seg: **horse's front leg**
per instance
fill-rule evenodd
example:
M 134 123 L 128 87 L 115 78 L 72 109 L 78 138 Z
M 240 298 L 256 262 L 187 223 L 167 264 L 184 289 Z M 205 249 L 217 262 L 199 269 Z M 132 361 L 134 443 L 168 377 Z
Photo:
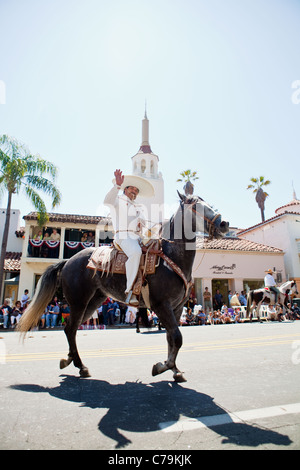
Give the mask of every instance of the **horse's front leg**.
M 182 336 L 177 324 L 176 319 L 172 310 L 167 308 L 168 314 L 160 316 L 163 324 L 166 329 L 167 333 L 168 349 L 168 356 L 167 360 L 163 363 L 160 362 L 154 365 L 152 371 L 152 375 L 154 376 L 162 373 L 169 369 L 173 371 L 173 377 L 176 382 L 185 382 L 186 380 L 183 376 L 182 372 L 176 367 L 176 360 L 178 352 L 182 345 Z

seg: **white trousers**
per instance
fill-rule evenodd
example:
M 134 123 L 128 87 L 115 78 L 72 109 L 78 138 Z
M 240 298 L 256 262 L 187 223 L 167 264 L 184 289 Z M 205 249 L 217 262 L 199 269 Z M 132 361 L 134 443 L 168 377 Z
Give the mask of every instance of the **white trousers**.
M 127 284 L 125 293 L 127 294 L 132 288 L 137 274 L 140 262 L 142 251 L 138 239 L 125 238 L 127 239 L 116 239 L 117 243 L 124 252 L 127 255 L 128 259 L 125 265 L 126 271 Z

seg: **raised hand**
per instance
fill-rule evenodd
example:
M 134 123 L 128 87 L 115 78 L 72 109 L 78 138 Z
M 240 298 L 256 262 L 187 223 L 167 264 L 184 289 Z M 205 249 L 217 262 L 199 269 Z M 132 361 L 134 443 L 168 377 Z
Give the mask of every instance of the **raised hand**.
M 121 186 L 124 181 L 124 176 L 122 175 L 122 171 L 118 169 L 116 169 L 114 173 L 115 178 L 116 180 L 116 184 L 117 186 Z

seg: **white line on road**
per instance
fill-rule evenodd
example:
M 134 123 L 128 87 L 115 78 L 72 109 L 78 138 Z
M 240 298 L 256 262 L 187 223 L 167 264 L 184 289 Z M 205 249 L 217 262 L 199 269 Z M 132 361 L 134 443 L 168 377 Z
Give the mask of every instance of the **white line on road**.
M 296 404 L 291 404 L 275 406 L 264 408 L 243 411 L 232 413 L 227 413 L 210 416 L 191 418 L 183 417 L 177 421 L 172 421 L 159 423 L 160 429 L 165 432 L 179 432 L 227 424 L 234 423 L 239 423 L 247 421 L 252 421 L 258 419 L 300 413 L 300 403 L 294 403 Z

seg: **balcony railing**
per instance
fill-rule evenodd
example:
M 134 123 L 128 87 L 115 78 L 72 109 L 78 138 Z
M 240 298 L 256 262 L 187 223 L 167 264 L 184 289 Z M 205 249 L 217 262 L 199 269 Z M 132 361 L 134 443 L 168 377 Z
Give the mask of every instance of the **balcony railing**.
M 60 245 L 60 241 L 49 240 L 45 240 L 29 239 L 28 250 L 28 256 L 38 258 L 59 258 Z M 64 241 L 64 251 L 63 258 L 69 258 L 78 252 L 86 248 L 95 246 L 95 243 L 91 242 L 71 241 Z

